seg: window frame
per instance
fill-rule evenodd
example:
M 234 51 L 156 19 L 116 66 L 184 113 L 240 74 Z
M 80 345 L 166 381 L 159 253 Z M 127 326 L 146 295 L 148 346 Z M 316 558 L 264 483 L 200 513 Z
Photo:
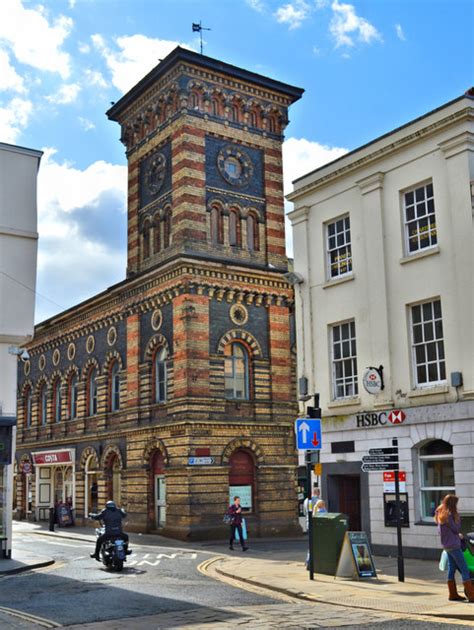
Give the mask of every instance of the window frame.
M 110 368 L 109 373 L 109 409 L 112 413 L 116 412 L 120 410 L 120 366 L 117 360 L 114 360 Z
M 235 401 L 250 401 L 250 355 L 246 346 L 239 341 L 233 341 L 228 344 L 224 350 L 224 396 L 226 400 Z M 236 370 L 235 368 L 237 361 L 242 360 L 242 357 L 236 357 L 233 353 L 235 347 L 241 348 L 243 352 L 244 370 L 244 397 L 236 397 Z M 227 394 L 228 386 L 227 388 L 226 365 L 230 361 L 232 365 L 232 384 L 233 396 L 229 397 Z M 229 347 L 231 348 L 231 354 L 225 354 L 225 350 Z
M 453 465 L 453 476 L 455 477 L 454 458 L 454 451 L 450 454 L 421 455 L 421 449 L 434 440 L 430 440 L 430 441 L 422 445 L 417 449 L 419 484 L 419 499 L 420 521 L 424 523 L 433 521 L 433 515 L 428 516 L 424 514 L 423 503 L 423 492 L 438 491 L 446 494 L 450 493 L 455 494 L 455 478 L 454 479 L 454 486 L 425 486 L 424 483 L 425 480 L 423 462 L 428 461 L 452 461 Z M 447 442 L 446 442 L 449 446 L 453 446 Z
M 161 346 L 156 351 L 153 358 L 153 402 L 156 404 L 165 404 L 168 400 L 168 366 L 169 354 L 165 346 Z M 161 379 L 159 366 L 163 365 L 163 374 Z M 160 355 L 162 355 L 163 359 L 159 359 Z
M 352 234 L 350 217 L 350 213 L 348 212 L 326 222 L 325 223 L 325 234 L 326 278 L 327 281 L 333 281 L 352 275 L 354 271 L 352 245 Z M 340 267 L 338 261 L 338 272 L 335 276 L 331 274 L 332 265 L 331 258 L 331 253 L 340 249 L 349 247 L 350 257 L 345 259 L 347 268 L 350 264 L 350 270 L 343 272 L 339 272 Z M 329 229 L 331 225 L 334 225 L 336 231 L 336 225 L 341 219 L 344 223 L 343 235 L 345 236 L 348 231 L 350 235 L 349 242 L 345 240 L 343 245 L 337 247 L 337 238 L 338 232 L 335 231 L 334 236 L 336 239 L 336 247 L 331 249 L 329 240 L 330 238 Z M 346 227 L 346 219 L 348 222 L 348 227 Z
M 97 415 L 98 411 L 98 397 L 97 376 L 98 372 L 97 368 L 94 366 L 89 369 L 87 380 L 87 414 L 89 417 Z
M 331 366 L 331 401 L 350 400 L 356 399 L 359 395 L 359 378 L 357 356 L 357 336 L 355 318 L 332 324 L 329 327 L 330 350 Z M 354 390 L 352 394 L 341 396 L 337 396 L 338 379 L 336 376 L 336 362 L 343 365 L 343 371 L 345 374 L 344 362 L 349 360 L 355 363 L 355 372 L 353 372 L 352 383 Z M 340 328 L 340 339 L 336 342 L 341 345 L 341 355 L 337 360 L 335 357 L 335 345 L 334 332 L 336 328 Z M 349 324 L 349 331 L 351 335 L 351 323 L 354 327 L 354 335 L 346 339 L 342 339 L 342 327 Z M 350 343 L 350 356 L 343 356 L 342 349 L 342 345 L 345 341 Z M 343 385 L 344 389 L 350 384 L 344 375 Z M 352 354 L 352 342 L 355 342 L 355 355 Z
M 441 300 L 440 296 L 409 305 L 409 329 L 410 348 L 412 371 L 412 380 L 414 389 L 425 389 L 447 384 L 446 357 L 444 338 L 444 332 Z M 440 360 L 444 363 L 445 378 L 434 381 L 418 382 L 418 366 L 424 365 L 428 376 L 429 371 L 428 366 L 433 363 L 427 360 L 427 350 L 426 348 L 428 343 L 436 343 L 437 367 L 438 375 L 440 375 L 440 364 L 438 343 L 442 343 L 444 359 Z M 443 338 L 438 339 L 433 336 L 432 340 L 424 341 L 415 345 L 414 326 L 421 324 L 424 340 L 424 322 L 433 321 L 433 334 L 436 335 L 436 321 L 441 321 Z M 432 320 L 423 320 L 423 306 L 426 304 L 432 304 L 432 313 L 434 317 Z M 418 365 L 416 355 L 416 347 L 425 346 L 425 362 Z M 421 307 L 421 320 L 416 324 L 414 323 L 413 314 L 413 309 L 417 307 Z M 441 317 L 436 319 L 434 312 L 434 303 L 439 301 Z
M 74 373 L 70 376 L 69 381 L 68 393 L 69 401 L 68 399 L 69 407 L 69 419 L 72 420 L 77 419 L 78 415 L 78 388 L 79 380 L 77 375 L 78 374 Z
M 56 423 L 61 422 L 62 417 L 61 408 L 62 403 L 61 396 L 61 378 L 57 377 L 53 385 L 53 400 L 54 422 Z
M 24 402 L 25 425 L 26 428 L 30 428 L 32 424 L 32 390 L 30 386 L 26 389 L 26 394 Z
M 405 256 L 410 257 L 418 255 L 421 253 L 431 250 L 439 246 L 438 237 L 438 227 L 436 213 L 436 209 L 434 189 L 434 185 L 432 179 L 430 179 L 410 187 L 401 191 L 401 199 L 403 226 L 403 237 Z M 420 246 L 419 230 L 417 231 L 418 241 L 418 249 L 410 251 L 410 242 L 409 225 L 416 224 L 422 219 L 434 216 L 434 228 L 428 230 L 431 242 L 431 232 L 434 232 L 436 242 L 423 247 Z M 416 191 L 423 188 L 425 193 L 423 201 L 426 205 L 426 214 L 418 218 L 417 211 Z M 413 204 L 407 204 L 413 207 L 415 214 L 414 218 L 410 220 L 407 219 L 407 214 L 408 208 L 407 206 L 406 195 L 413 193 Z M 433 213 L 428 213 L 428 202 L 433 200 Z M 432 195 L 428 197 L 426 188 L 432 186 Z
M 38 399 L 39 399 L 39 422 L 41 426 L 46 426 L 47 422 L 47 400 L 48 392 L 46 383 L 44 382 L 40 388 Z

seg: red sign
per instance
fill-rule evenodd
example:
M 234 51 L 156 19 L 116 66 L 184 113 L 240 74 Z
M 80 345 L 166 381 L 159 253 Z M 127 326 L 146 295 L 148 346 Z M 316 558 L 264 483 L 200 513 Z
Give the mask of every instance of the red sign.
M 383 481 L 386 482 L 394 482 L 395 480 L 395 472 L 393 471 L 387 471 L 383 472 Z M 399 481 L 402 482 L 406 482 L 406 472 L 404 471 L 399 471 Z
M 72 463 L 71 451 L 58 451 L 56 452 L 47 452 L 32 454 L 34 464 L 39 465 L 52 465 L 66 463 Z
M 393 424 L 399 424 L 403 423 L 406 418 L 406 414 L 401 410 L 392 410 L 388 415 L 388 420 Z

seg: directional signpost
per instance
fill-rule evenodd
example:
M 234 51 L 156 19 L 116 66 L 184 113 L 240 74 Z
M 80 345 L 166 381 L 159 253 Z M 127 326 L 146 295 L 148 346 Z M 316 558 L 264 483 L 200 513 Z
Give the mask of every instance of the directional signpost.
M 321 425 L 321 410 L 319 407 L 319 394 L 314 395 L 315 406 L 307 408 L 308 418 L 300 418 L 295 421 L 295 427 L 296 445 L 297 449 L 305 451 L 306 456 L 307 478 L 307 499 L 311 499 L 312 494 L 311 473 L 311 451 L 320 451 L 322 446 Z M 309 566 L 309 574 L 310 580 L 314 580 L 314 567 L 312 543 L 312 515 L 309 511 L 308 518 L 308 528 L 309 550 L 308 556 Z
M 369 449 L 369 455 L 362 457 L 362 464 L 361 468 L 363 472 L 368 472 L 393 471 L 395 479 L 396 510 L 397 532 L 398 560 L 398 580 L 404 583 L 404 562 L 403 558 L 400 501 L 399 470 L 398 439 L 394 438 L 392 441 L 392 447 Z

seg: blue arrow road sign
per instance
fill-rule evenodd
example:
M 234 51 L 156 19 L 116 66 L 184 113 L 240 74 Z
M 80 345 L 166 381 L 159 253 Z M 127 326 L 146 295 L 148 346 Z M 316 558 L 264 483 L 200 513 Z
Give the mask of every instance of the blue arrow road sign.
M 295 429 L 297 449 L 302 450 L 321 450 L 321 419 L 307 418 L 300 418 L 295 421 Z

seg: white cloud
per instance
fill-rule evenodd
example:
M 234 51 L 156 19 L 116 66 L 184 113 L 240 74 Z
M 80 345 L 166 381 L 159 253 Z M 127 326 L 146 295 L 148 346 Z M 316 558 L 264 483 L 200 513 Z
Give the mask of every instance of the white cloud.
M 69 8 L 74 9 L 76 5 L 76 0 L 68 0 L 68 4 Z
M 274 15 L 279 23 L 287 24 L 290 30 L 298 28 L 309 16 L 311 9 L 309 5 L 303 0 L 295 0 L 293 3 L 289 2 L 289 3 L 278 8 Z
M 78 48 L 79 52 L 83 54 L 87 54 L 90 53 L 91 49 L 90 45 L 86 43 L 79 43 Z
M 90 69 L 86 69 L 85 72 L 86 81 L 88 85 L 93 85 L 104 88 L 108 87 L 108 84 L 104 78 L 101 72 L 94 70 Z
M 19 75 L 17 73 L 15 69 L 11 64 L 8 52 L 0 49 L 0 75 L 1 79 L 0 84 L 0 90 L 11 90 L 20 93 L 25 93 L 26 91 L 23 78 Z
M 91 39 L 96 49 L 102 54 L 111 73 L 113 85 L 123 92 L 127 92 L 142 78 L 151 70 L 178 45 L 184 48 L 193 49 L 188 45 L 175 41 L 155 39 L 140 34 L 115 38 L 115 43 L 119 50 L 112 50 L 107 44 L 103 36 L 96 34 Z
M 85 131 L 89 131 L 92 130 L 96 128 L 96 126 L 93 122 L 86 118 L 80 116 L 78 119 L 81 125 Z
M 54 104 L 68 104 L 72 103 L 76 100 L 81 89 L 80 85 L 76 83 L 72 84 L 66 84 L 60 87 L 56 94 L 45 97 L 47 98 L 45 99 Z
M 406 37 L 403 30 L 402 26 L 398 23 L 396 25 L 395 23 L 395 28 L 397 36 L 401 41 L 406 41 Z
M 348 149 L 339 147 L 332 147 L 302 138 L 290 138 L 283 143 L 283 164 L 284 186 L 284 194 L 286 195 L 292 191 L 293 187 L 292 182 L 296 179 L 323 165 L 328 163 L 347 153 Z M 286 217 L 286 242 L 287 254 L 291 257 L 293 254 L 293 246 L 291 224 Z M 285 200 L 285 208 L 287 214 L 292 208 L 292 204 Z
M 260 13 L 263 13 L 265 9 L 265 6 L 262 0 L 245 0 L 247 5 L 254 10 Z
M 51 22 L 48 19 L 46 10 L 40 6 L 35 9 L 26 9 L 20 0 L 1 0 L 0 5 L 0 43 L 6 44 L 19 62 L 44 71 L 55 72 L 60 74 L 62 78 L 67 78 L 70 73 L 70 55 L 60 49 L 71 31 L 73 22 L 70 18 L 61 15 Z
M 3 106 L 0 106 L 0 141 L 8 143 L 16 143 L 23 130 L 27 125 L 32 111 L 33 105 L 31 101 L 16 97 Z
M 331 5 L 333 15 L 329 27 L 331 35 L 335 38 L 336 47 L 347 46 L 353 46 L 355 36 L 360 41 L 364 43 L 370 43 L 377 40 L 382 41 L 382 37 L 374 26 L 364 18 L 357 15 L 354 6 L 350 4 L 340 3 L 336 0 Z
M 56 160 L 54 150 L 47 149 L 42 159 L 38 177 L 38 205 L 39 233 L 38 270 L 38 293 L 67 308 L 101 291 L 124 278 L 126 261 L 126 201 L 127 167 L 99 161 L 82 170 Z M 61 310 L 51 302 L 38 297 L 36 318 L 39 322 Z

